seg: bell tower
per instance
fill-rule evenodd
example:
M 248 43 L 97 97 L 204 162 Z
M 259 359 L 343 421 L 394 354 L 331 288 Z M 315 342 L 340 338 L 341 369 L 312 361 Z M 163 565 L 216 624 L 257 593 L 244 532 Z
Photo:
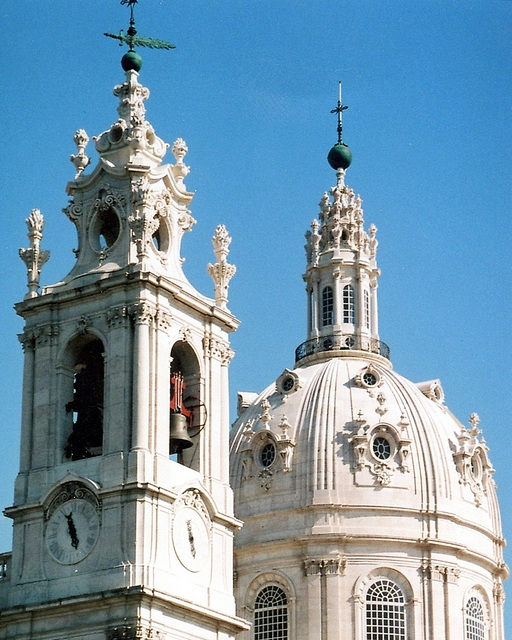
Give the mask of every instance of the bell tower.
M 214 299 L 202 295 L 189 283 L 182 270 L 181 239 L 195 224 L 189 208 L 193 196 L 183 183 L 190 170 L 184 161 L 188 146 L 179 137 L 172 146 L 173 163 L 162 163 L 168 147 L 147 122 L 144 104 L 150 93 L 138 80 L 142 61 L 134 47 L 144 45 L 169 49 L 171 45 L 137 35 L 133 13 L 136 0 L 122 0 L 131 9 L 130 29 L 114 37 L 130 46 L 122 61 L 126 80 L 113 89 L 119 102 L 116 122 L 93 140 L 100 160 L 89 172 L 88 135 L 81 129 L 74 136 L 77 152 L 71 158 L 77 174 L 67 186 L 69 201 L 63 212 L 77 230 L 76 262 L 70 273 L 55 284 L 39 288 L 39 274 L 49 254 L 41 249 L 43 217 L 36 209 L 27 220 L 30 245 L 19 252 L 28 269 L 28 293 L 15 309 L 26 323 L 20 338 L 24 352 L 21 464 L 15 487 L 14 504 L 5 511 L 14 524 L 13 553 L 5 568 L 9 587 L 1 592 L 0 638 L 116 640 L 123 638 L 232 638 L 247 625 L 235 615 L 232 581 L 232 537 L 241 523 L 235 519 L 228 470 L 228 367 L 233 354 L 228 339 L 239 323 L 227 308 L 228 284 L 236 269 L 226 261 L 231 239 L 222 224 L 217 227 L 213 239 L 216 262 L 207 266 L 215 287 Z

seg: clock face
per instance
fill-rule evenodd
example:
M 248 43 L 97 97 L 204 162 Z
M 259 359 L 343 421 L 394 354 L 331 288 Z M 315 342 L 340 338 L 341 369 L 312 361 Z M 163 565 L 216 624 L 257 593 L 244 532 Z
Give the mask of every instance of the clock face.
M 59 563 L 67 565 L 78 563 L 86 557 L 93 548 L 99 536 L 100 526 L 99 516 L 95 507 L 88 500 L 78 499 L 70 499 L 58 507 L 51 516 L 47 525 L 45 538 L 47 550 L 53 559 Z
M 209 528 L 207 523 L 203 517 L 195 508 L 188 506 L 183 506 L 177 510 L 173 523 L 172 535 L 173 545 L 176 553 L 180 561 L 184 567 L 193 572 L 197 572 L 204 568 L 209 556 L 210 550 L 210 543 Z

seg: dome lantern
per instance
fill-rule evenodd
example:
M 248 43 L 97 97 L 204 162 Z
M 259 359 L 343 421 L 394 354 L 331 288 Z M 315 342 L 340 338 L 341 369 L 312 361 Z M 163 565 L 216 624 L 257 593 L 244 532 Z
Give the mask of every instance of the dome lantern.
M 342 104 L 340 83 L 337 107 L 330 112 L 338 115 L 338 141 L 332 148 L 328 156 L 329 164 L 336 170 L 337 180 L 329 193 L 325 192 L 319 204 L 320 210 L 306 234 L 306 247 L 307 264 L 304 278 L 308 297 L 308 339 L 296 348 L 296 362 L 314 355 L 314 359 L 341 355 L 348 350 L 365 355 L 369 352 L 389 359 L 389 348 L 379 340 L 378 329 L 377 298 L 377 280 L 380 273 L 376 261 L 377 241 L 376 237 L 377 227 L 372 224 L 365 232 L 361 198 L 345 184 L 344 177 L 352 158 L 351 149 L 342 141 L 342 112 L 348 108 Z

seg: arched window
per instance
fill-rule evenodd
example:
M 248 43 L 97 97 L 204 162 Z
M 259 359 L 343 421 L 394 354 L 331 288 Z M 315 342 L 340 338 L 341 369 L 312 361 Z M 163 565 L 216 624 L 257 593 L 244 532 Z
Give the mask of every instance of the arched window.
M 263 588 L 258 594 L 255 601 L 254 610 L 254 640 L 288 640 L 288 601 L 285 592 L 278 586 L 272 585 Z
M 322 292 L 322 314 L 321 318 L 322 326 L 334 325 L 334 312 L 333 289 L 329 286 L 325 286 Z
M 364 293 L 364 306 L 365 322 L 365 326 L 368 330 L 370 327 L 370 311 L 369 298 L 369 294 L 367 290 L 365 290 Z
M 366 640 L 406 640 L 406 620 L 404 596 L 400 588 L 390 580 L 383 578 L 372 583 L 367 591 L 365 604 L 366 614 Z
M 354 323 L 355 319 L 354 296 L 354 288 L 350 285 L 346 285 L 343 289 L 343 323 Z
M 473 596 L 467 600 L 465 611 L 465 640 L 485 640 L 485 631 L 484 610 L 481 602 L 477 597 Z

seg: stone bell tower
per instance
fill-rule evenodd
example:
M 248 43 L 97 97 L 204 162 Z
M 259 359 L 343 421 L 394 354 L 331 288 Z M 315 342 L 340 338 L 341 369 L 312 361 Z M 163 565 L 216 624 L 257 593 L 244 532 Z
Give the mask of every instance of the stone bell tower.
M 49 254 L 40 249 L 44 219 L 36 209 L 28 219 L 30 246 L 19 252 L 28 268 L 28 293 L 15 309 L 25 322 L 23 334 L 24 364 L 21 458 L 13 505 L 5 511 L 14 523 L 13 553 L 5 562 L 6 578 L 0 586 L 0 638 L 116 640 L 123 638 L 232 638 L 247 625 L 236 616 L 232 588 L 232 536 L 240 523 L 235 519 L 228 477 L 228 365 L 233 355 L 228 339 L 239 323 L 226 307 L 228 284 L 236 269 L 226 261 L 230 239 L 224 226 L 218 225 L 213 239 L 216 263 L 207 266 L 216 287 L 214 300 L 197 292 L 182 273 L 181 238 L 196 223 L 189 210 L 193 195 L 185 188 L 187 146 L 181 138 L 172 145 L 173 164 L 162 163 L 167 147 L 146 119 L 144 103 L 150 92 L 138 82 L 142 58 L 134 51 L 133 2 L 127 2 L 132 11 L 130 51 L 122 58 L 125 81 L 114 88 L 119 116 L 109 129 L 94 138 L 100 161 L 88 172 L 87 135 L 82 129 L 75 134 L 77 153 L 71 157 L 77 173 L 66 189 L 70 199 L 64 211 L 77 230 L 76 262 L 70 273 L 56 284 L 39 289 L 39 273 Z

